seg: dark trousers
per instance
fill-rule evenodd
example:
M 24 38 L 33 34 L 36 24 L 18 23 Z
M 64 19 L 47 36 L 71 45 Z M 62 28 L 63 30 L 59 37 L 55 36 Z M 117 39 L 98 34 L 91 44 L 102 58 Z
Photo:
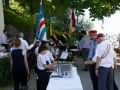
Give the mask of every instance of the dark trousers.
M 39 80 L 38 78 L 39 86 L 40 89 L 38 90 L 46 90 L 48 83 L 49 79 L 48 81 L 49 77 L 48 79 L 48 73 L 46 69 L 44 70 L 38 70 L 38 76 Z
M 89 69 L 89 71 L 92 83 L 93 87 L 93 90 L 98 90 L 98 78 L 95 73 L 95 68 L 96 64 L 90 64 L 92 65 L 88 65 Z
M 87 61 L 89 52 L 89 49 L 87 48 L 82 48 L 82 57 L 84 62 Z M 85 69 L 88 70 L 87 64 L 86 66 L 85 64 Z
M 20 82 L 21 84 L 21 86 L 27 86 L 27 70 L 25 69 L 16 68 L 12 68 L 12 74 L 14 82 L 14 90 L 19 90 Z
M 40 85 L 38 77 L 36 80 L 37 86 L 37 90 L 40 90 L 40 86 L 38 85 Z
M 7 51 L 8 49 L 8 44 L 1 44 L 1 46 L 4 46 Z
M 40 83 L 38 78 L 36 79 L 37 81 L 36 80 L 37 84 L 37 90 L 41 90 L 40 87 Z M 49 71 L 48 73 L 48 80 L 47 85 L 48 85 L 51 73 Z
M 118 88 L 115 82 L 114 76 L 114 72 L 113 75 L 114 82 L 113 80 L 113 86 L 114 90 L 118 90 Z
M 98 90 L 114 90 L 113 87 L 113 80 L 114 82 L 113 77 L 113 71 L 112 67 L 108 68 L 103 67 L 99 67 L 98 72 L 99 72 L 98 81 Z

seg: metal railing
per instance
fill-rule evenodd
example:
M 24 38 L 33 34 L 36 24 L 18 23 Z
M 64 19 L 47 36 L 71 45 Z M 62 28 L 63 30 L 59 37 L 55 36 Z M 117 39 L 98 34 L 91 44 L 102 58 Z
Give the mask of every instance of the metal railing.
M 111 36 L 107 34 L 105 34 L 106 38 L 106 41 L 112 45 L 113 45 L 113 47 L 117 49 L 118 48 L 120 47 L 120 34 L 115 35 Z

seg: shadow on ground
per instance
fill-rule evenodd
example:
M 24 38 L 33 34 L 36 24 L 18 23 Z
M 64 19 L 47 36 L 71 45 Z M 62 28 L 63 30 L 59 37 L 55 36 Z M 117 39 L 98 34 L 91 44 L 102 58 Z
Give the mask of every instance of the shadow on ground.
M 84 90 L 93 90 L 91 81 L 90 76 L 88 71 L 82 71 L 83 68 L 84 70 L 84 66 L 83 61 L 81 57 L 77 57 L 76 64 L 75 62 L 78 72 L 78 73 L 80 77 L 82 83 L 83 89 Z M 118 65 L 118 68 L 116 72 L 115 73 L 115 81 L 119 89 L 120 90 L 120 65 Z
M 88 71 L 82 71 L 83 68 L 84 70 L 84 66 L 83 61 L 81 57 L 75 56 L 74 59 L 75 61 L 76 59 L 75 64 L 77 68 L 78 74 L 80 77 L 82 83 L 83 89 L 84 90 L 93 90 L 91 81 L 90 76 Z M 31 77 L 28 83 L 29 90 L 36 90 L 36 73 L 34 73 L 34 70 L 32 70 L 31 75 Z M 120 66 L 118 66 L 118 68 L 116 72 L 115 73 L 115 80 L 117 85 L 119 89 L 120 90 Z M 0 86 L 0 90 L 13 90 L 13 86 L 8 86 L 7 87 L 3 87 L 1 88 Z

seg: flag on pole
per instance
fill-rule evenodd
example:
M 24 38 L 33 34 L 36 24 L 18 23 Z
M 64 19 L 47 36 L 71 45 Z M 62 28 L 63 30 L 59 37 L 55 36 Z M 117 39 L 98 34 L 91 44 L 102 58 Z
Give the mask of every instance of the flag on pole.
M 105 34 L 104 23 L 104 19 L 105 18 L 101 19 L 100 24 L 100 32 Z
M 101 29 L 104 29 L 104 19 L 102 19 L 100 25 Z
M 72 12 L 70 24 L 69 30 L 69 34 L 72 34 L 76 29 L 76 22 L 75 17 L 73 9 Z
M 47 40 L 46 33 L 45 23 L 43 10 L 42 3 L 41 1 L 40 3 L 40 11 L 39 12 L 37 25 L 36 30 L 36 36 L 35 34 L 36 38 L 38 38 L 40 40 L 45 40 L 46 41 Z
M 52 36 L 53 32 L 53 30 L 51 22 L 50 11 L 49 14 L 49 25 L 48 30 L 49 36 Z
M 53 32 L 52 24 L 50 22 L 50 36 L 52 36 Z

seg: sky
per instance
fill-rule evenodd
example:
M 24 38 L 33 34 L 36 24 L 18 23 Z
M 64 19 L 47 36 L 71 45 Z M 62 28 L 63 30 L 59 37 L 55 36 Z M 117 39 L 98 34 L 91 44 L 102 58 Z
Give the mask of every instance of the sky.
M 98 21 L 97 18 L 94 22 L 93 20 L 94 25 L 93 29 L 98 31 L 98 33 L 102 33 L 106 34 L 106 33 L 111 36 L 116 35 L 120 33 L 120 24 L 119 26 L 120 20 L 120 11 L 116 11 L 116 13 L 112 15 L 110 16 L 112 17 L 107 18 L 109 17 L 105 17 L 104 20 L 104 30 L 101 30 L 100 26 L 101 20 Z M 89 17 L 89 12 L 87 9 L 85 12 L 85 15 L 88 19 Z

